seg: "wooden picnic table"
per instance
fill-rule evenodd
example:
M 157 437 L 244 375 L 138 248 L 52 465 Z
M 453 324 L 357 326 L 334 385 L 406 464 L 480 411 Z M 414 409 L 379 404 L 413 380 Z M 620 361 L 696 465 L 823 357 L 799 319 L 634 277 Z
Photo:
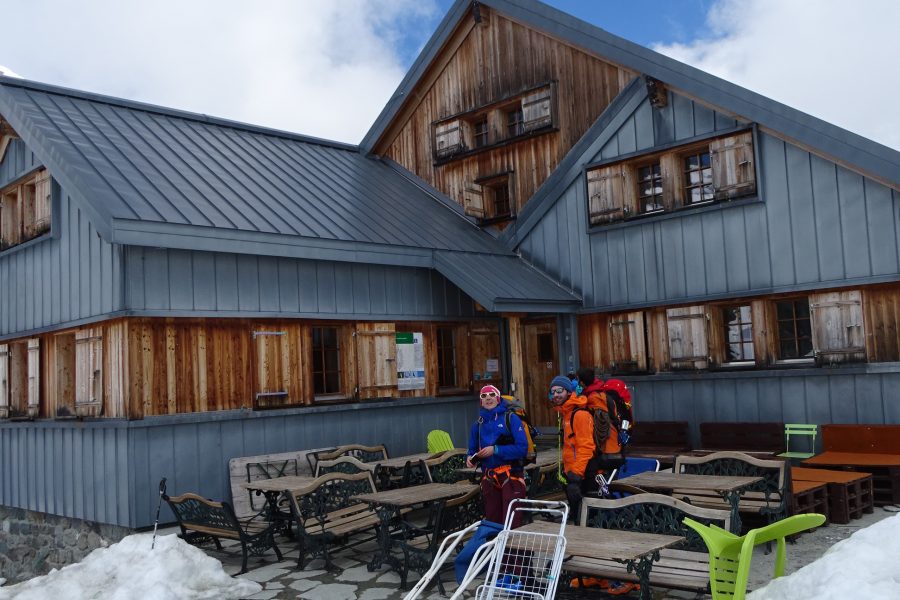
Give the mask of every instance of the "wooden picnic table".
M 609 560 L 624 564 L 629 571 L 633 569 L 638 576 L 641 587 L 640 594 L 641 600 L 651 600 L 652 594 L 649 579 L 653 561 L 659 560 L 659 550 L 684 542 L 685 537 L 677 536 L 604 529 L 572 525 L 566 525 L 564 533 L 566 541 L 565 557 L 583 557 L 596 559 Z M 536 521 L 513 531 L 528 533 L 558 534 L 559 524 L 542 521 Z
M 748 487 L 763 480 L 763 477 L 706 475 L 666 472 L 645 472 L 616 480 L 617 482 L 630 485 L 647 490 L 663 491 L 670 493 L 674 490 L 696 490 L 717 492 L 731 507 L 731 523 L 732 531 L 739 534 L 741 526 L 739 511 L 739 500 Z
M 444 453 L 432 453 L 424 452 L 410 455 L 394 457 L 386 459 L 382 459 L 371 463 L 374 475 L 381 489 L 387 489 L 391 484 L 391 477 L 399 470 L 405 469 L 407 464 L 413 464 L 439 456 Z
M 399 489 L 393 489 L 353 496 L 353 499 L 372 505 L 379 517 L 381 525 L 378 529 L 379 549 L 367 565 L 368 571 L 374 571 L 380 568 L 385 561 L 396 571 L 401 572 L 401 565 L 399 559 L 391 555 L 390 551 L 392 542 L 390 530 L 390 523 L 402 510 L 418 506 L 426 506 L 432 503 L 466 494 L 477 486 L 466 483 L 430 483 Z

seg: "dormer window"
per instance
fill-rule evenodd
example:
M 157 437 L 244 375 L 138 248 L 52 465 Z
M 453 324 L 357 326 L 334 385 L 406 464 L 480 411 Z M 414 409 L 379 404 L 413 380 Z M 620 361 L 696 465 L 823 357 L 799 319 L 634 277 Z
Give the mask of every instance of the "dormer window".
M 489 145 L 489 128 L 487 116 L 481 116 L 473 124 L 474 148 L 481 148 Z
M 51 223 L 52 190 L 50 173 L 45 169 L 40 169 L 28 177 L 0 190 L 0 251 L 4 250 L 38 237 L 50 231 Z

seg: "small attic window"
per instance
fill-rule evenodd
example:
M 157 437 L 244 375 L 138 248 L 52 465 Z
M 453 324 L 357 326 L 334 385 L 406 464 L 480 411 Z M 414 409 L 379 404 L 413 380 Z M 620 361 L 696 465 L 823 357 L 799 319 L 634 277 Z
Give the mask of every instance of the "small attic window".
M 49 232 L 51 228 L 52 186 L 50 173 L 45 169 L 40 169 L 28 177 L 0 190 L 0 251 L 10 248 L 41 236 Z

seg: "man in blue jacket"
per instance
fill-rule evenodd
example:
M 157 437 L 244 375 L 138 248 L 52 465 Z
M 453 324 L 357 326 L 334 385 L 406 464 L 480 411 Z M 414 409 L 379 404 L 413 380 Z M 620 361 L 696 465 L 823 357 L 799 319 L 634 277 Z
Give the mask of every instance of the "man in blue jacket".
M 486 520 L 504 524 L 508 508 L 513 499 L 526 497 L 523 462 L 527 452 L 528 443 L 523 424 L 519 416 L 511 412 L 507 415 L 507 408 L 501 397 L 500 391 L 494 385 L 485 385 L 479 395 L 481 406 L 479 417 L 472 427 L 469 437 L 467 467 L 479 466 L 482 471 L 481 488 Z M 518 518 L 512 527 L 520 525 Z

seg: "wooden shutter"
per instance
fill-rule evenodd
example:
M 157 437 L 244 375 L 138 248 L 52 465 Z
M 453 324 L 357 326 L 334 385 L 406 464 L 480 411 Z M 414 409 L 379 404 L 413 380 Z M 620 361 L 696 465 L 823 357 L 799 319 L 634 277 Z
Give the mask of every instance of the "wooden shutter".
M 460 120 L 455 120 L 448 122 L 439 124 L 435 126 L 435 155 L 439 158 L 449 156 L 463 149 L 462 124 Z
M 625 165 L 619 164 L 592 170 L 587 172 L 587 182 L 590 224 L 595 225 L 620 220 L 627 216 L 626 212 L 627 200 L 630 191 L 633 186 L 629 170 Z
M 863 323 L 861 292 L 857 290 L 814 294 L 809 296 L 813 344 L 817 360 L 826 363 L 836 363 L 865 361 L 865 337 Z
M 257 330 L 252 333 L 254 341 L 256 356 L 256 389 L 254 397 L 254 408 L 267 408 L 289 404 L 289 391 L 291 370 L 292 366 L 290 358 L 288 331 L 278 330 Z
M 0 418 L 7 418 L 9 414 L 9 352 L 8 345 L 2 344 L 0 347 Z
M 38 416 L 40 404 L 40 386 L 41 382 L 40 355 L 40 340 L 36 338 L 28 339 L 28 356 L 27 360 L 28 378 L 27 401 L 27 416 L 34 417 Z
M 672 369 L 705 369 L 708 365 L 707 316 L 705 306 L 692 306 L 680 308 L 671 308 L 666 311 L 669 345 L 670 362 Z
M 522 99 L 523 129 L 527 132 L 535 130 L 552 125 L 552 100 L 551 89 L 549 86 L 527 96 Z
M 35 235 L 40 235 L 50 230 L 51 220 L 51 178 L 48 170 L 42 170 L 37 175 L 35 179 L 34 218 L 33 226 Z
M 360 399 L 383 397 L 393 397 L 397 395 L 396 346 L 395 329 L 394 323 L 360 323 L 354 335 L 357 343 L 358 393 Z
M 710 142 L 710 149 L 713 183 L 716 200 L 722 200 L 750 194 L 756 192 L 756 187 L 752 138 L 752 132 L 746 132 L 733 136 L 714 140 Z
M 465 189 L 463 195 L 464 205 L 464 211 L 467 215 L 482 219 L 486 218 L 483 189 L 482 185 L 472 184 L 468 184 Z
M 75 335 L 76 352 L 76 381 L 75 410 L 77 416 L 98 416 L 102 413 L 103 391 L 102 362 L 102 329 L 97 328 L 77 331 Z
M 646 344 L 644 332 L 644 318 L 642 312 L 633 312 L 615 315 L 611 315 L 608 325 L 610 352 L 610 368 L 613 372 L 620 373 L 646 371 L 647 367 L 647 361 Z

